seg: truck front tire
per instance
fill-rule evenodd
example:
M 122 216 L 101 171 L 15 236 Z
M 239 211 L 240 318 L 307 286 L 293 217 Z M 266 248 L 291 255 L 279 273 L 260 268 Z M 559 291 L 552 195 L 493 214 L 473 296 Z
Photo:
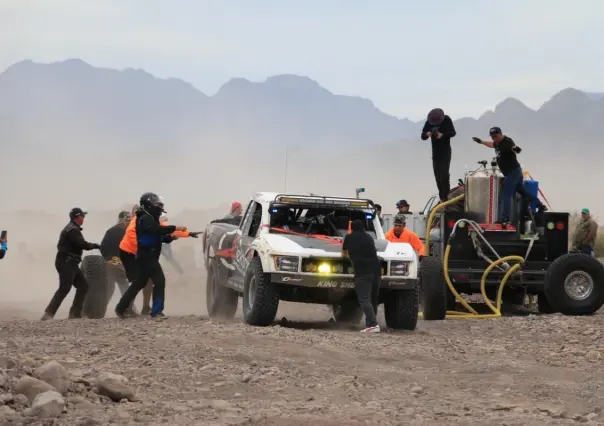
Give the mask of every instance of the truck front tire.
M 270 325 L 274 322 L 277 312 L 279 304 L 279 290 L 276 284 L 271 282 L 270 274 L 264 273 L 260 258 L 254 256 L 248 267 L 245 277 L 243 295 L 243 312 L 244 320 L 247 324 L 255 326 L 266 326 Z

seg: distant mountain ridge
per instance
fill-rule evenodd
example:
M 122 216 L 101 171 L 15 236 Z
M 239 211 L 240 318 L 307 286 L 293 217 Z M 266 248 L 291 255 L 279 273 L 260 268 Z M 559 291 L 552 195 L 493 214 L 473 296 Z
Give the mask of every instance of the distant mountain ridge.
M 334 94 L 310 78 L 291 75 L 277 75 L 258 83 L 237 77 L 224 84 L 215 95 L 209 97 L 187 82 L 177 79 L 159 79 L 140 69 L 114 70 L 94 67 L 78 58 L 49 64 L 40 64 L 28 60 L 16 63 L 0 74 L 0 135 L 6 179 L 0 185 L 4 195 L 14 190 L 13 182 L 36 203 L 40 198 L 63 204 L 72 199 L 70 194 L 54 191 L 58 187 L 71 187 L 75 176 L 86 176 L 78 187 L 94 202 L 114 194 L 122 201 L 131 197 L 130 193 L 154 188 L 173 193 L 172 181 L 187 182 L 187 190 L 180 194 L 187 203 L 203 198 L 226 203 L 235 194 L 245 195 L 260 188 L 281 190 L 292 185 L 302 190 L 328 188 L 337 193 L 351 186 L 373 184 L 384 198 L 389 191 L 401 198 L 399 186 L 408 186 L 403 192 L 422 199 L 425 191 L 433 191 L 429 143 L 421 141 L 419 136 L 423 122 L 417 122 L 383 113 L 367 98 Z M 560 91 L 535 111 L 513 97 L 506 99 L 477 118 L 460 118 L 454 121 L 458 134 L 454 141 L 452 174 L 455 179 L 464 165 L 493 154 L 471 142 L 472 135 L 486 138 L 490 126 L 499 125 L 524 148 L 523 160 L 530 164 L 563 164 L 571 160 L 585 163 L 604 157 L 604 145 L 593 142 L 604 118 L 604 94 L 568 88 Z M 159 168 L 163 171 L 151 185 L 146 174 Z M 409 180 L 408 176 L 422 176 L 419 180 Z M 571 173 L 580 173 L 584 164 Z

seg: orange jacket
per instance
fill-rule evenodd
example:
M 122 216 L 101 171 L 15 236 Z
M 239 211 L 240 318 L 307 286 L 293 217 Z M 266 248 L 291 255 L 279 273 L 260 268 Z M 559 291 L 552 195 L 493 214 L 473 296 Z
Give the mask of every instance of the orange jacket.
M 388 241 L 396 243 L 409 243 L 418 254 L 420 256 L 425 256 L 424 245 L 417 235 L 412 231 L 405 228 L 398 238 L 394 233 L 394 229 L 390 229 L 385 235 L 385 237 Z
M 131 219 L 131 220 L 126 229 L 125 234 L 120 244 L 119 248 L 127 253 L 136 254 L 137 250 L 136 223 L 136 216 Z M 170 235 L 180 238 L 185 238 L 189 237 L 189 231 L 176 231 Z M 168 226 L 167 222 L 163 221 L 159 221 L 162 226 Z

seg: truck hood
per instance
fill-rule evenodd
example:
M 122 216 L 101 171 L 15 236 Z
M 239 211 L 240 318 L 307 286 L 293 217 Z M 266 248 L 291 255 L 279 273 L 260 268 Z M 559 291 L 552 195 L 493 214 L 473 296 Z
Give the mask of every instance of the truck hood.
M 287 255 L 304 256 L 314 256 L 339 257 L 342 249 L 342 245 L 341 241 L 333 241 L 299 235 L 279 234 L 264 234 L 255 240 L 254 245 L 263 246 L 267 252 Z M 374 240 L 378 255 L 386 260 L 397 259 L 406 259 L 410 260 L 415 259 L 416 255 L 412 247 L 406 243 L 391 243 L 385 240 Z

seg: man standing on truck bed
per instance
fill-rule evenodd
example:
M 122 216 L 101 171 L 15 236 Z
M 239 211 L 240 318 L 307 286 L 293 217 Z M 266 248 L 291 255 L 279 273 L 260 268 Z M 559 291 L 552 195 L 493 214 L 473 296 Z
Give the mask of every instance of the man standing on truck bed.
M 517 192 L 530 203 L 535 203 L 538 212 L 545 212 L 546 208 L 540 200 L 525 190 L 523 184 L 523 176 L 522 169 L 517 159 L 517 154 L 521 153 L 521 148 L 515 145 L 514 141 L 510 138 L 502 134 L 501 128 L 497 127 L 492 127 L 489 132 L 492 141 L 483 141 L 476 137 L 471 138 L 476 142 L 483 145 L 495 149 L 498 166 L 504 177 L 503 188 L 500 196 L 499 205 L 499 223 L 505 226 L 509 223 L 512 198 Z
M 456 131 L 453 122 L 449 116 L 445 114 L 443 110 L 439 108 L 435 108 L 429 112 L 421 133 L 421 140 L 431 139 L 432 151 L 432 157 L 434 174 L 441 202 L 447 201 L 447 197 L 450 189 L 450 173 L 449 173 L 452 154 L 451 145 L 451 138 L 456 137 Z
M 406 216 L 403 214 L 397 214 L 394 219 L 394 226 L 385 235 L 385 239 L 394 243 L 409 243 L 417 253 L 420 259 L 421 260 L 425 255 L 424 245 L 416 233 L 406 228 Z
M 589 208 L 583 208 L 581 211 L 581 219 L 576 228 L 573 240 L 573 248 L 587 255 L 593 256 L 593 252 L 597 234 L 598 224 L 592 219 Z
M 380 263 L 378 258 L 374 240 L 369 234 L 365 232 L 365 226 L 363 220 L 354 220 L 351 225 L 352 229 L 351 233 L 346 235 L 343 242 L 342 253 L 343 257 L 349 257 L 353 265 L 355 277 L 354 276 L 355 288 L 359 304 L 365 315 L 366 324 L 362 332 L 367 333 L 376 333 L 380 332 L 380 327 L 377 321 L 376 312 L 373 302 L 378 300 L 378 295 L 381 278 Z
M 48 320 L 53 318 L 73 285 L 76 289 L 76 291 L 71 308 L 69 312 L 69 318 L 81 318 L 83 306 L 88 287 L 87 281 L 79 267 L 84 250 L 91 250 L 101 248 L 99 244 L 87 242 L 82 235 L 82 227 L 86 214 L 81 208 L 75 207 L 69 213 L 70 222 L 64 227 L 60 234 L 57 249 L 57 253 L 55 261 L 55 266 L 59 276 L 59 287 L 45 310 L 42 320 Z

